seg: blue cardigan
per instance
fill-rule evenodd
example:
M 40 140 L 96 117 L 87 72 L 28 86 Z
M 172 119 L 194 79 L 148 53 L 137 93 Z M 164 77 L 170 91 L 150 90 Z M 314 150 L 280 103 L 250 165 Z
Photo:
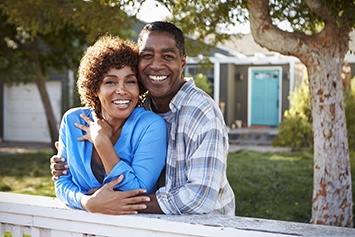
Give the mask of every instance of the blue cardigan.
M 166 154 L 167 150 L 167 133 L 165 121 L 158 115 L 141 107 L 137 107 L 132 113 L 123 126 L 120 137 L 114 146 L 114 148 L 121 160 L 112 170 L 109 174 L 106 174 L 102 184 L 97 180 L 92 171 L 91 164 L 93 145 L 90 141 L 77 141 L 77 138 L 83 136 L 85 132 L 74 126 L 75 122 L 86 125 L 84 120 L 80 118 L 79 114 L 84 114 L 92 119 L 91 110 L 87 108 L 77 108 L 71 109 L 65 113 L 62 120 L 60 129 L 58 154 L 66 158 L 69 168 L 68 175 L 61 176 L 59 180 L 55 182 L 56 194 L 58 198 L 68 205 L 75 208 L 83 209 L 80 202 L 81 196 L 88 193 L 90 189 L 102 187 L 106 183 L 118 178 L 119 175 L 124 174 L 124 180 L 114 188 L 124 191 L 127 190 L 141 189 L 146 189 L 148 194 L 155 191 L 158 178 L 165 165 Z

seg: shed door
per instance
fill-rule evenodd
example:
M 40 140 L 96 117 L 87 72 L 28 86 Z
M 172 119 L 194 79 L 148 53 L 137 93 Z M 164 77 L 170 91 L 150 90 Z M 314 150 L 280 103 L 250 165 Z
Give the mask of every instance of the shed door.
M 279 96 L 279 89 L 280 69 L 252 69 L 251 82 L 251 125 L 278 126 Z

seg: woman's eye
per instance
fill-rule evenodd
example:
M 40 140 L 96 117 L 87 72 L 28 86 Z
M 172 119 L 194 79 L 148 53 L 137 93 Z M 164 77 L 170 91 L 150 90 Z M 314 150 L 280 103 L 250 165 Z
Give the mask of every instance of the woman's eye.
M 127 78 L 127 81 L 126 82 L 130 84 L 136 84 L 137 82 L 137 81 L 136 77 L 135 77 L 131 76 L 133 77 Z
M 109 85 L 117 83 L 113 80 L 104 80 L 103 83 Z

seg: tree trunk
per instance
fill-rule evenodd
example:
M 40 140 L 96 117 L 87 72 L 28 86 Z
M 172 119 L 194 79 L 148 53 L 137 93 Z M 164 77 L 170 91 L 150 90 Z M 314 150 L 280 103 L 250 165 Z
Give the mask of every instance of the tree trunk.
M 53 112 L 49 96 L 46 88 L 45 81 L 42 75 L 38 75 L 38 76 L 36 80 L 36 84 L 41 97 L 41 98 L 44 108 L 47 120 L 47 122 L 50 134 L 52 148 L 55 153 L 57 151 L 54 145 L 55 141 L 59 140 L 58 139 L 59 134 L 57 126 L 56 119 Z
M 310 77 L 310 87 L 313 123 L 314 141 L 314 182 L 312 206 L 312 214 L 311 223 L 341 226 L 352 226 L 352 190 L 348 144 L 346 122 L 340 70 L 342 63 L 338 58 L 331 58 L 330 55 L 328 57 L 316 58 L 320 65 L 314 64 L 307 67 Z
M 345 26 L 341 28 L 328 18 L 324 29 L 318 34 L 311 36 L 298 33 L 284 32 L 273 26 L 269 12 L 268 0 L 248 0 L 248 5 L 250 20 L 251 32 L 256 42 L 269 49 L 287 55 L 292 55 L 299 58 L 308 69 L 313 122 L 314 144 L 314 180 L 311 223 L 320 224 L 352 227 L 352 205 L 352 189 L 350 167 L 350 162 L 344 104 L 344 100 L 342 91 L 341 68 L 344 57 L 348 50 L 349 34 L 351 28 Z M 313 6 L 323 6 L 316 4 Z M 317 11 L 323 9 L 313 9 Z
M 45 112 L 51 140 L 51 145 L 54 152 L 55 154 L 57 150 L 56 150 L 54 143 L 58 140 L 59 134 L 57 126 L 56 119 L 54 115 L 50 99 L 46 88 L 45 81 L 41 67 L 38 57 L 38 51 L 36 50 L 37 46 L 35 40 L 32 44 L 32 45 L 35 50 L 33 52 L 33 66 L 37 75 L 36 82 L 35 80 L 44 108 Z

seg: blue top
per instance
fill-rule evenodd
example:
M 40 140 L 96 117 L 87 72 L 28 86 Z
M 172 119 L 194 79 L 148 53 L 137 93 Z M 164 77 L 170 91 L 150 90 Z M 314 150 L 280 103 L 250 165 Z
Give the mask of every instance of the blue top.
M 95 177 L 91 168 L 91 164 L 93 145 L 90 141 L 77 141 L 77 139 L 86 133 L 73 125 L 75 122 L 86 125 L 84 120 L 79 115 L 84 114 L 92 119 L 91 109 L 85 108 L 77 108 L 71 109 L 64 114 L 61 124 L 60 130 L 58 155 L 65 157 L 69 166 L 68 175 L 61 176 L 61 178 L 55 182 L 56 194 L 59 199 L 68 205 L 75 208 L 83 209 L 80 202 L 81 196 L 88 193 L 89 189 L 98 188 L 111 181 L 118 178 L 119 175 L 124 174 L 124 180 L 114 188 L 124 191 L 137 189 L 141 188 L 146 189 L 149 194 L 155 191 L 158 178 L 165 165 L 166 154 L 167 150 L 167 133 L 165 121 L 158 115 L 141 107 L 134 109 L 132 113 L 123 126 L 121 134 L 114 148 L 121 160 L 116 165 L 109 174 L 105 174 L 102 184 Z

